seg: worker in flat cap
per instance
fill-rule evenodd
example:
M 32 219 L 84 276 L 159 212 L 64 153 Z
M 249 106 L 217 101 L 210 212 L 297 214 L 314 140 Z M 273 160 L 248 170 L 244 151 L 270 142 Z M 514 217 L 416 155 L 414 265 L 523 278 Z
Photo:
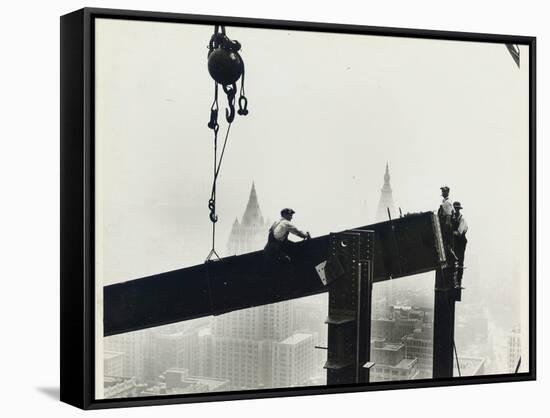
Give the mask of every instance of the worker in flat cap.
M 467 241 L 466 234 L 468 230 L 468 225 L 461 212 L 463 208 L 460 202 L 456 201 L 453 204 L 454 213 L 452 217 L 453 236 L 454 246 L 454 252 L 457 258 L 456 264 L 457 270 L 457 279 L 455 282 L 455 287 L 460 288 L 461 286 L 464 264 L 465 252 Z
M 264 249 L 266 254 L 275 258 L 280 261 L 287 262 L 291 261 L 288 250 L 291 242 L 288 239 L 289 234 L 291 233 L 303 239 L 307 239 L 311 238 L 309 232 L 303 232 L 291 223 L 295 211 L 290 208 L 283 208 L 280 213 L 282 217 L 269 228 L 268 241 Z
M 442 186 L 441 188 L 440 186 L 441 194 L 441 195 L 443 199 L 438 211 L 438 215 L 452 216 L 454 211 L 453 206 L 450 201 L 449 196 L 450 188 L 447 186 Z

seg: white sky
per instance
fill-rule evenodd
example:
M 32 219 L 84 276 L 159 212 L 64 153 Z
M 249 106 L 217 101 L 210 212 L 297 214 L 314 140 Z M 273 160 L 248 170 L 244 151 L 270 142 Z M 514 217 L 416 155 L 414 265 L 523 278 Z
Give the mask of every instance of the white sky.
M 296 209 L 295 222 L 315 235 L 372 222 L 360 217 L 363 203 L 374 217 L 385 163 L 389 160 L 396 203 L 405 212 L 435 209 L 439 203 L 439 185 L 451 185 L 451 198 L 461 200 L 470 227 L 469 250 L 492 263 L 500 254 L 527 269 L 528 181 L 528 49 L 522 48 L 522 67 L 519 71 L 503 44 L 493 44 L 236 28 L 227 27 L 227 35 L 242 42 L 250 115 L 235 118 L 218 186 L 218 244 L 223 253 L 232 220 L 242 215 L 251 184 L 254 179 L 264 216 L 274 220 L 283 206 Z M 206 127 L 214 87 L 206 68 L 206 47 L 213 28 L 206 26 L 99 19 L 96 25 L 96 146 L 99 231 L 104 233 L 103 270 L 105 283 L 121 281 L 201 262 L 209 251 L 210 232 L 207 204 L 211 184 L 212 132 Z
M 468 253 L 474 256 L 487 279 L 497 281 L 504 274 L 517 276 L 518 292 L 524 291 L 528 278 L 528 48 L 521 47 L 522 66 L 519 70 L 503 44 L 497 44 L 331 34 L 226 27 L 228 36 L 241 42 L 246 69 L 246 86 L 250 115 L 235 118 L 218 185 L 218 246 L 223 256 L 231 223 L 242 215 L 254 180 L 264 217 L 274 220 L 282 207 L 294 207 L 296 224 L 316 235 L 371 223 L 375 214 L 386 161 L 390 163 L 395 202 L 406 212 L 434 210 L 439 206 L 439 186 L 449 184 L 452 200 L 461 200 L 470 227 Z M 207 127 L 214 86 L 206 67 L 207 45 L 214 27 L 195 25 L 98 19 L 96 25 L 96 211 L 98 285 L 124 281 L 203 262 L 209 250 L 211 228 L 207 207 L 212 177 L 212 133 Z M 220 133 L 224 133 L 224 95 L 220 95 Z M 361 211 L 366 203 L 370 216 Z

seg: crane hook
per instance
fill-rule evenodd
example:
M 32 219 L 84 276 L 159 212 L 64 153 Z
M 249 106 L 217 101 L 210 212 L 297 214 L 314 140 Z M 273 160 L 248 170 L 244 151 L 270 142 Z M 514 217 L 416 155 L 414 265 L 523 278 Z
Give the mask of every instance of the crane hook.
M 228 123 L 232 123 L 235 117 L 235 101 L 236 89 L 236 85 L 234 82 L 233 84 L 223 85 L 223 89 L 227 96 L 229 109 L 230 110 L 226 109 L 226 119 Z

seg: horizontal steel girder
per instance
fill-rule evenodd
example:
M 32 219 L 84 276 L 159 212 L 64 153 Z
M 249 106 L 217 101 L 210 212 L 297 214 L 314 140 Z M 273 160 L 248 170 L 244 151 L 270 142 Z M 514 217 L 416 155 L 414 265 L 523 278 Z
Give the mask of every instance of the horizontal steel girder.
M 326 292 L 327 288 L 320 279 L 316 267 L 328 258 L 329 236 L 325 235 L 305 241 L 294 243 L 290 250 L 291 262 L 283 265 L 270 259 L 261 251 L 223 258 L 222 260 L 157 274 L 104 287 L 104 335 L 108 336 L 186 320 L 238 310 Z M 444 259 L 439 222 L 433 212 L 423 212 L 388 221 L 352 229 L 366 229 L 375 231 L 374 282 L 412 275 L 433 270 L 445 263 Z

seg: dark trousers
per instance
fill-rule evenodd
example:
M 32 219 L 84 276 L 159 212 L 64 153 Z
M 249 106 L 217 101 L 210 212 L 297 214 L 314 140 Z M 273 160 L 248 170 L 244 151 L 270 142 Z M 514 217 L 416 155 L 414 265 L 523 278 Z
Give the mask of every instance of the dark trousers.
M 456 236 L 454 242 L 454 250 L 456 257 L 457 255 L 458 274 L 457 276 L 460 284 L 462 279 L 464 263 L 466 244 L 467 246 L 467 241 L 466 236 L 462 235 L 460 236 Z
M 455 260 L 454 248 L 456 240 L 453 237 L 453 227 L 451 217 L 452 216 L 439 214 L 439 218 L 441 230 L 442 237 L 444 245 L 445 253 L 447 261 L 451 267 L 454 264 Z
M 290 258 L 289 251 L 290 243 L 288 240 L 280 241 L 274 238 L 272 234 L 270 233 L 268 238 L 268 242 L 264 248 L 264 253 L 270 258 L 275 261 L 280 262 L 290 262 Z
M 276 283 L 274 289 L 266 289 L 270 294 L 271 296 L 276 295 L 278 297 L 286 292 L 286 283 L 292 276 L 292 272 L 290 252 L 291 243 L 287 240 L 281 241 L 275 239 L 270 232 L 267 244 L 264 248 L 264 255 L 265 259 L 264 266 L 264 274 L 267 276 L 275 276 L 277 280 L 271 282 Z

